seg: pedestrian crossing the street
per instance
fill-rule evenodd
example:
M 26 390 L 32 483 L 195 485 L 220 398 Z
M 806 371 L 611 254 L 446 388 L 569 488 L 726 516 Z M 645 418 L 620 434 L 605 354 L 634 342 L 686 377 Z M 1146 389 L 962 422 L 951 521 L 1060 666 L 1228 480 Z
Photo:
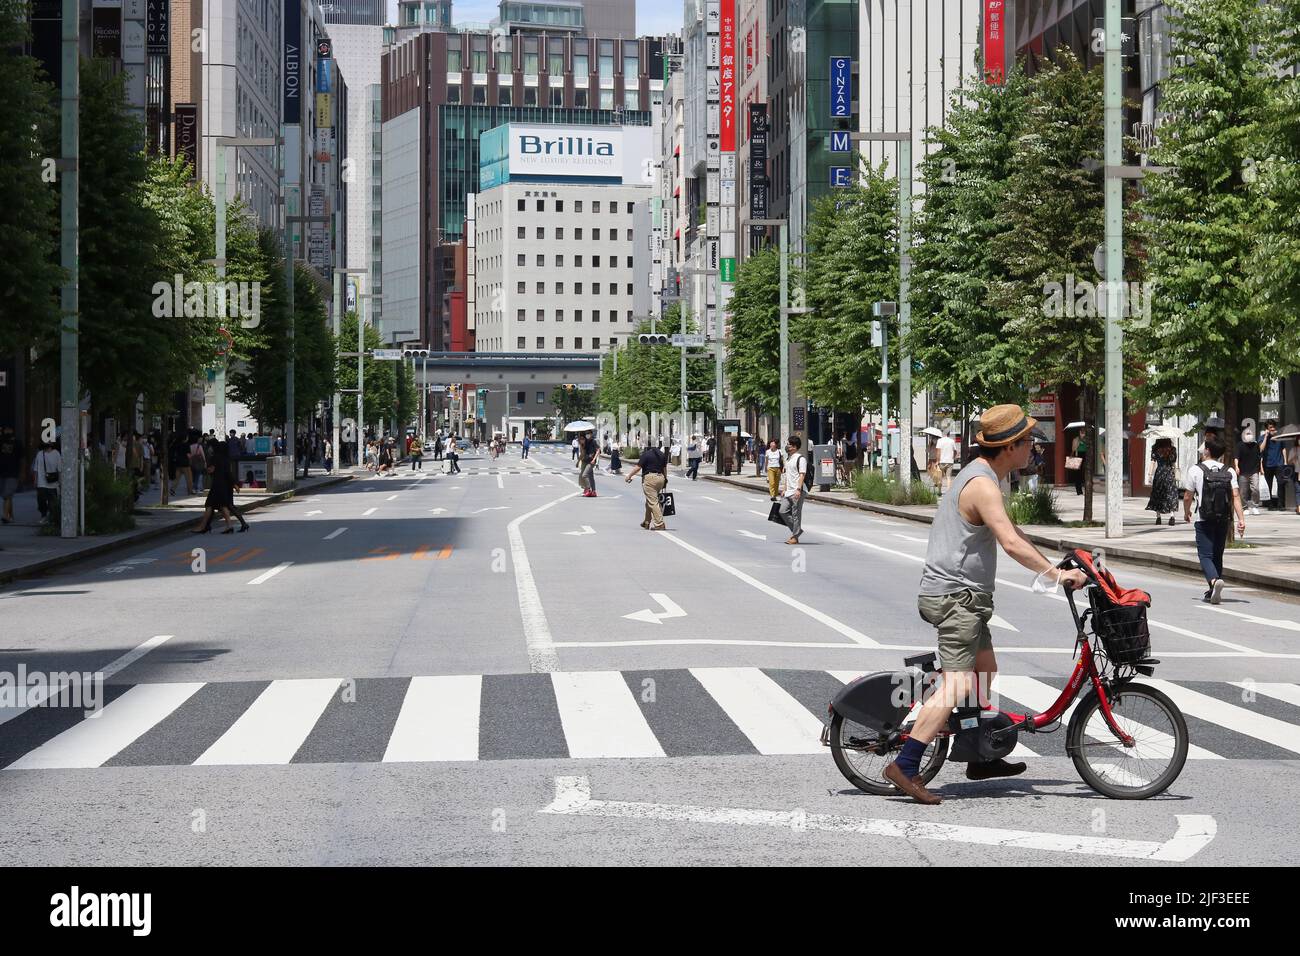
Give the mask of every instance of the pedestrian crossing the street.
M 106 685 L 102 710 L 94 718 L 68 708 L 32 707 L 0 723 L 0 768 L 11 771 L 140 766 L 216 766 L 386 762 L 391 763 L 500 760 L 812 755 L 825 751 L 819 740 L 830 698 L 857 673 L 736 667 L 347 679 L 337 678 Z M 1212 681 L 1154 682 L 1183 708 L 1192 740 L 1189 760 L 1300 759 L 1300 685 L 1267 684 L 1263 690 Z M 1000 677 L 1001 707 L 1015 711 L 1040 711 L 1054 700 L 1059 690 L 1033 677 Z M 1053 734 L 1021 734 L 1017 756 L 1029 760 L 1066 757 L 1064 728 Z

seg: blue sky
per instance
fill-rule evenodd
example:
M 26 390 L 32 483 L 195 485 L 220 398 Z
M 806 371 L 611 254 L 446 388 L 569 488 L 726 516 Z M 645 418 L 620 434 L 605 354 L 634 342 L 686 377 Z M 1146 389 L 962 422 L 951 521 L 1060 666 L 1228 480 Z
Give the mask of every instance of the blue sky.
M 639 35 L 661 35 L 680 30 L 682 23 L 683 0 L 637 0 L 637 30 Z M 496 16 L 499 6 L 498 0 L 453 0 L 453 21 L 462 21 L 487 23 Z M 389 21 L 397 22 L 397 0 L 389 0 Z

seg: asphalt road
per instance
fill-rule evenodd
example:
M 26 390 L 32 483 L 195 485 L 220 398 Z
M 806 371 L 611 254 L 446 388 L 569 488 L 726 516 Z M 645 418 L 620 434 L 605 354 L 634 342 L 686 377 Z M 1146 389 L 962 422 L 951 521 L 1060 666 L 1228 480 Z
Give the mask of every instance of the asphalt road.
M 1030 770 L 1015 780 L 971 783 L 951 764 L 934 784 L 946 801 L 935 809 L 850 788 L 816 739 L 827 700 L 844 681 L 934 647 L 933 631 L 916 615 L 915 594 L 928 526 L 809 503 L 802 545 L 786 547 L 784 530 L 765 521 L 769 500 L 718 484 L 671 479 L 679 511 L 666 534 L 641 531 L 641 485 L 600 474 L 597 499 L 579 498 L 568 451 L 536 448 L 530 460 L 462 458 L 463 475 L 442 475 L 430 460 L 422 473 L 362 479 L 253 514 L 249 534 L 178 536 L 0 589 L 0 673 L 103 672 L 105 710 L 92 719 L 71 708 L 0 706 L 0 855 L 27 864 L 677 863 L 1078 864 L 1249 866 L 1293 860 L 1300 812 L 1290 795 L 1300 780 L 1300 613 L 1295 602 L 1256 590 L 1230 589 L 1217 609 L 1200 603 L 1203 584 L 1184 576 L 1114 565 L 1120 583 L 1151 591 L 1156 681 L 1185 711 L 1195 751 L 1169 793 L 1148 801 L 1108 801 L 1083 785 L 1064 751 L 1064 732 L 1021 739 Z M 1072 624 L 1063 599 L 1029 593 L 1030 574 L 1002 557 L 994 626 L 1004 702 L 1042 711 L 1071 668 Z

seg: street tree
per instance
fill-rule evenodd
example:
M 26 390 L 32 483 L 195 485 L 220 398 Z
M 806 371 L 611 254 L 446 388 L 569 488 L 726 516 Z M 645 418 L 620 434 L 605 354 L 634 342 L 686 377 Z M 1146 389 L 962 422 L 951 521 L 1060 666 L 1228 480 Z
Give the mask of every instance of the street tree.
M 912 309 L 909 346 L 916 365 L 914 383 L 940 391 L 950 402 L 984 406 L 1023 399 L 1024 381 L 1008 367 L 1004 353 L 1003 313 L 987 299 L 991 283 L 1008 278 L 1001 263 L 987 253 L 994 240 L 1011 228 L 1006 219 L 1004 185 L 1010 176 L 1026 107 L 1026 78 L 1021 70 L 1012 70 L 1003 86 L 987 85 L 975 79 L 953 94 L 946 125 L 927 130 L 928 150 L 919 167 L 925 198 L 915 219 L 910 294 Z
M 760 414 L 777 415 L 780 407 L 779 330 L 779 252 L 769 244 L 745 259 L 738 270 L 733 294 L 728 303 L 730 317 L 725 368 L 731 394 L 738 405 L 754 409 Z
M 364 339 L 366 355 L 362 360 L 365 385 L 364 406 L 368 421 L 375 421 L 388 415 L 397 401 L 396 372 L 398 362 L 374 360 L 369 353 L 384 346 L 380 334 L 372 325 L 366 325 Z M 347 312 L 342 319 L 336 353 L 336 372 L 338 387 L 343 390 L 357 388 L 357 358 L 343 357 L 337 353 L 355 352 L 357 347 L 357 312 Z M 345 394 L 341 396 L 340 413 L 342 418 L 357 420 L 356 394 Z
M 581 419 L 587 420 L 597 411 L 597 398 L 594 390 L 585 390 L 571 389 L 556 385 L 551 394 L 551 401 L 557 415 L 562 419 L 564 424 Z
M 1137 392 L 1141 400 L 1171 405 L 1175 413 L 1203 415 L 1221 409 L 1229 448 L 1235 447 L 1239 393 L 1260 393 L 1298 362 L 1297 323 L 1293 314 L 1280 316 L 1275 304 L 1256 294 L 1251 271 L 1262 254 L 1259 225 L 1270 211 L 1253 172 L 1258 148 L 1269 118 L 1270 70 L 1261 52 L 1265 8 L 1254 0 L 1223 0 L 1217 3 L 1171 0 L 1172 70 L 1163 87 L 1161 110 L 1167 115 L 1150 155 L 1153 164 L 1172 168 L 1144 179 L 1146 194 L 1139 205 L 1149 254 L 1148 272 L 1154 285 L 1150 324 L 1131 323 L 1129 341 L 1145 362 L 1145 374 Z
M 30 39 L 26 0 L 0 0 L 0 89 L 4 90 L 5 108 L 0 111 L 0 221 L 0 354 L 6 354 L 42 343 L 50 343 L 57 333 L 59 311 L 58 288 L 62 278 L 56 251 L 60 184 L 55 163 L 57 138 L 54 91 L 41 75 L 36 59 L 22 52 Z

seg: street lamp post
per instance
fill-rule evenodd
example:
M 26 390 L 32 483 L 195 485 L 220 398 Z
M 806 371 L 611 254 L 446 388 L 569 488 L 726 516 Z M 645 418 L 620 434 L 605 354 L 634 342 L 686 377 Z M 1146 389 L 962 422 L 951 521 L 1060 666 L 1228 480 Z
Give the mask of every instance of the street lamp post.
M 79 123 L 80 7 L 78 0 L 63 0 L 61 35 L 61 218 L 60 259 L 65 276 L 61 291 L 60 375 L 60 536 L 76 538 L 81 530 L 78 521 L 81 489 L 84 483 L 81 444 L 79 359 L 79 263 L 78 252 L 79 230 L 79 163 L 80 129 Z
M 898 168 L 899 268 L 899 295 L 897 306 L 899 336 L 900 394 L 899 407 L 901 448 L 899 472 L 900 483 L 905 489 L 910 486 L 913 456 L 912 433 L 911 358 L 905 341 L 910 327 L 910 251 L 912 208 L 912 131 L 895 132 L 850 132 L 849 141 L 896 142 L 899 149 Z M 885 440 L 887 448 L 887 416 L 885 422 Z
M 873 315 L 876 317 L 880 335 L 881 361 L 881 375 L 879 383 L 881 391 L 882 442 L 880 465 L 882 476 L 888 476 L 888 387 L 890 383 L 888 372 L 888 333 L 886 317 L 897 314 L 897 303 L 890 301 L 878 301 L 873 304 Z
M 1104 379 L 1107 431 L 1105 438 L 1107 456 L 1106 481 L 1106 515 L 1105 538 L 1123 537 L 1122 487 L 1123 423 L 1123 382 L 1122 331 L 1119 319 L 1121 303 L 1120 286 L 1123 268 L 1123 178 L 1110 175 L 1112 167 L 1121 166 L 1123 159 L 1122 119 L 1123 115 L 1121 32 L 1121 0 L 1107 0 L 1104 13 L 1105 50 L 1104 57 L 1104 107 L 1105 161 L 1108 167 L 1105 180 L 1106 264 L 1107 303 L 1105 333 L 1105 374 Z

